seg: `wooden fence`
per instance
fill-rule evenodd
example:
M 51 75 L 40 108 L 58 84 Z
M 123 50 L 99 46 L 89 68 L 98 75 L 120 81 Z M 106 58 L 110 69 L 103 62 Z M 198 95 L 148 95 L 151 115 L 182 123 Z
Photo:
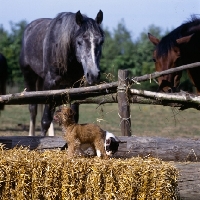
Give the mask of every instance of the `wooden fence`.
M 174 163 L 180 171 L 179 187 L 182 200 L 183 199 L 191 199 L 195 200 L 200 198 L 200 166 L 199 162 L 200 158 L 200 140 L 187 139 L 183 138 L 176 139 L 152 137 L 137 137 L 131 136 L 130 103 L 151 104 L 178 107 L 182 109 L 191 108 L 200 109 L 200 97 L 198 96 L 186 93 L 168 94 L 159 93 L 141 90 L 131 89 L 131 85 L 142 81 L 151 80 L 160 76 L 189 68 L 200 66 L 200 62 L 188 65 L 187 65 L 174 69 L 167 70 L 163 72 L 157 72 L 139 77 L 135 77 L 129 78 L 129 72 L 126 70 L 119 70 L 118 75 L 118 82 L 115 82 L 88 87 L 67 89 L 63 90 L 28 92 L 24 91 L 20 93 L 4 95 L 0 96 L 0 104 L 13 105 L 35 103 L 42 104 L 49 103 L 53 103 L 57 106 L 65 103 L 77 103 L 81 104 L 86 103 L 94 103 L 98 104 L 113 103 L 118 103 L 120 122 L 122 136 L 119 137 L 122 142 L 120 145 L 119 150 L 115 157 L 119 157 L 128 158 L 132 156 L 154 156 L 166 161 L 173 161 Z M 17 145 L 30 146 L 31 149 L 41 149 L 62 148 L 66 145 L 64 140 L 60 137 L 21 137 L 0 137 L 0 142 L 5 144 L 7 148 L 12 148 Z
M 142 81 L 151 80 L 166 74 L 172 73 L 186 69 L 200 66 L 200 62 L 195 63 L 160 72 L 157 72 L 139 77 L 134 77 L 130 78 L 128 70 L 118 70 L 118 82 L 114 82 L 100 85 L 87 87 L 66 89 L 62 90 L 41 91 L 33 92 L 26 92 L 26 88 L 22 93 L 9 94 L 0 96 L 0 104 L 14 105 L 25 104 L 29 104 L 33 102 L 39 104 L 44 104 L 51 103 L 57 106 L 62 104 L 73 103 L 80 103 L 78 104 L 89 103 L 103 104 L 108 103 L 118 103 L 120 122 L 122 136 L 131 136 L 130 104 L 131 103 L 149 104 L 171 106 L 176 107 L 180 107 L 181 109 L 190 108 L 200 109 L 200 97 L 186 93 L 170 94 L 157 93 L 148 91 L 141 90 L 131 89 L 131 85 Z

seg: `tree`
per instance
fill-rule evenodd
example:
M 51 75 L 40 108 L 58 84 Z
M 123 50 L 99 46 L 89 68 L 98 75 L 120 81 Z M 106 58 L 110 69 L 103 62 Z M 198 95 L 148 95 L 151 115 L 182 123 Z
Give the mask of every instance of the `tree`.
M 23 32 L 27 24 L 27 22 L 26 21 L 22 21 L 20 22 L 15 24 L 11 23 L 11 31 L 10 33 L 4 30 L 2 26 L 0 28 L 0 52 L 2 52 L 6 58 L 7 59 L 8 67 L 8 84 L 12 85 L 15 84 L 23 84 L 23 78 L 19 65 L 19 57 L 21 48 L 21 44 Z
M 117 77 L 117 73 L 119 69 L 129 69 L 131 72 L 131 76 L 140 76 L 145 74 L 154 72 L 155 70 L 154 64 L 152 60 L 152 54 L 155 47 L 149 41 L 148 36 L 148 32 L 149 32 L 158 37 L 161 37 L 161 29 L 153 25 L 150 26 L 147 31 L 142 32 L 137 40 L 133 41 L 131 37 L 130 31 L 128 31 L 123 20 L 118 25 L 116 29 L 115 28 L 112 34 L 109 30 L 105 28 L 105 33 L 106 37 L 102 55 L 101 64 L 101 68 L 104 73 L 111 73 Z M 150 84 L 147 82 L 145 82 L 140 85 L 135 87 L 155 90 L 158 86 L 154 83 Z
M 102 72 L 107 73 L 111 73 L 116 76 L 118 71 L 118 69 L 128 69 L 133 67 L 133 61 L 131 58 L 132 52 L 134 47 L 134 43 L 132 41 L 130 33 L 126 28 L 124 24 L 124 21 L 121 21 L 118 25 L 116 29 L 114 29 L 113 33 L 109 32 L 109 30 L 105 28 L 105 43 L 103 49 L 101 62 L 101 66 Z
M 155 71 L 155 67 L 154 63 L 152 59 L 154 48 L 155 48 L 149 40 L 148 37 L 148 33 L 150 33 L 154 35 L 159 38 L 163 37 L 162 36 L 161 34 L 162 30 L 160 28 L 153 25 L 150 25 L 147 30 L 145 30 L 141 33 L 139 37 L 135 43 L 136 44 L 135 47 L 133 56 L 134 58 L 134 63 L 135 67 L 132 71 L 133 75 L 136 76 L 141 76 L 141 75 L 153 73 Z M 153 91 L 157 90 L 157 85 L 154 81 L 146 82 L 148 81 L 144 82 L 140 85 L 136 86 L 136 88 L 143 89 L 153 90 Z

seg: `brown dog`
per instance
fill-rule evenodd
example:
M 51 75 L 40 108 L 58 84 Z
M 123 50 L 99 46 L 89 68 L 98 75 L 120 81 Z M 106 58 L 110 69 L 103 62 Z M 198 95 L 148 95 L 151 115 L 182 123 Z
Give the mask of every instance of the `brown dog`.
M 75 154 L 77 150 L 82 154 L 86 154 L 83 152 L 83 148 L 87 147 L 91 147 L 92 149 L 96 151 L 96 155 L 99 157 L 107 158 L 107 154 L 106 153 L 104 143 L 105 145 L 106 136 L 106 132 L 99 127 L 98 125 L 92 124 L 79 124 L 75 123 L 74 118 L 74 114 L 75 114 L 69 107 L 63 106 L 61 110 L 56 111 L 56 112 L 54 116 L 54 120 L 59 123 L 62 127 L 63 133 L 64 131 L 66 142 L 67 140 L 68 148 L 68 156 L 72 158 Z

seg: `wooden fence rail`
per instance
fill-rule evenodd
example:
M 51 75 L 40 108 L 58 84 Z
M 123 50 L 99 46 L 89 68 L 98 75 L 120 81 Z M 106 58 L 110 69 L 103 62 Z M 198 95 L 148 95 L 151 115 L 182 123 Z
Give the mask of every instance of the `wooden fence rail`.
M 33 102 L 35 103 L 42 104 L 46 104 L 52 102 L 57 102 L 58 106 L 60 103 L 60 105 L 67 101 L 77 101 L 75 100 L 85 103 L 87 103 L 87 98 L 89 103 L 91 100 L 92 102 L 91 98 L 94 98 L 99 96 L 104 95 L 115 93 L 117 92 L 118 82 L 111 82 L 113 83 L 99 84 L 101 85 L 87 87 L 75 88 L 59 90 L 43 91 L 30 92 L 26 92 L 26 88 L 23 92 L 19 93 L 3 95 L 0 96 L 0 104 L 13 105 L 25 104 L 29 104 Z M 166 74 L 172 73 L 183 70 L 200 66 L 200 62 L 190 64 L 171 69 L 160 72 L 156 72 L 138 77 L 127 78 L 131 83 L 145 81 L 152 79 L 157 78 Z M 141 94 L 143 92 L 137 92 Z M 91 103 L 95 103 L 95 101 Z M 106 103 L 106 101 L 103 102 Z

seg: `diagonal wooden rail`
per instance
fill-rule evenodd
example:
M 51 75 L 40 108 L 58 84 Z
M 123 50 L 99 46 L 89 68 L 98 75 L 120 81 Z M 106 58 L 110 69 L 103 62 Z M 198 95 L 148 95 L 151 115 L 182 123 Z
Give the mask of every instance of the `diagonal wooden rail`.
M 164 71 L 151 73 L 152 74 L 147 74 L 139 77 L 135 77 L 131 78 L 131 80 L 133 83 L 136 82 L 140 82 L 149 80 L 157 78 L 161 76 L 173 73 L 180 71 L 181 71 L 197 67 L 200 67 L 200 62 L 197 62 L 189 64 L 174 68 L 169 69 Z

